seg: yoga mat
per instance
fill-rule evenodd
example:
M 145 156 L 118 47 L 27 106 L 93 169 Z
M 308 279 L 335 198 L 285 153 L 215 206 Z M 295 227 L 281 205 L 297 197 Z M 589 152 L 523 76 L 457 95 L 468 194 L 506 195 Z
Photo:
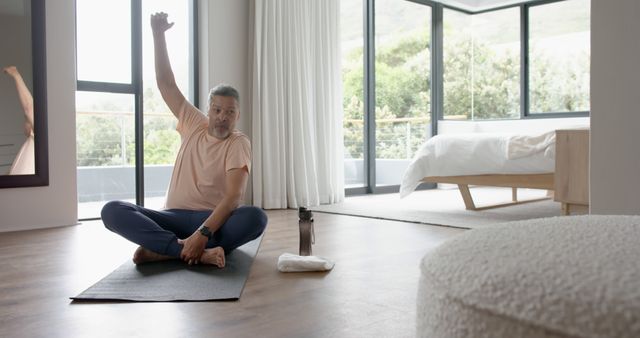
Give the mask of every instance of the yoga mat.
M 137 265 L 130 261 L 122 265 L 104 278 L 75 297 L 70 297 L 75 301 L 94 301 L 98 300 L 155 302 L 186 301 L 238 300 L 246 282 L 253 261 L 260 245 L 263 235 L 256 239 L 236 249 L 226 256 L 226 266 L 222 269 L 209 265 L 190 265 L 180 260 L 173 260 L 157 262 L 153 262 Z

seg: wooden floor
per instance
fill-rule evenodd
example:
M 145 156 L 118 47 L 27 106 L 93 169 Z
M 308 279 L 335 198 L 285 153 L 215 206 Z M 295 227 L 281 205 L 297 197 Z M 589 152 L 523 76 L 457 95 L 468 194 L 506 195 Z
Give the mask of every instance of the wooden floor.
M 276 268 L 277 257 L 283 252 L 298 253 L 297 213 L 293 210 L 268 211 L 269 225 L 240 301 L 224 302 L 135 303 L 71 303 L 68 297 L 74 296 L 102 278 L 130 258 L 135 246 L 107 231 L 99 221 L 70 227 L 0 234 L 0 337 L 411 337 L 415 335 L 415 298 L 419 276 L 419 262 L 426 252 L 443 241 L 465 231 L 459 229 L 327 214 L 315 213 L 316 243 L 313 248 L 315 255 L 326 257 L 336 262 L 334 270 L 328 273 L 279 273 Z

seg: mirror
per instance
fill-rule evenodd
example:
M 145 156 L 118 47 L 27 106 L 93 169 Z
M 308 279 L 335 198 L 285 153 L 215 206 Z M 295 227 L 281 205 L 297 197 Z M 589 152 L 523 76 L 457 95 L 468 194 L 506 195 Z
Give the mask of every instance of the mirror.
M 45 15 L 44 0 L 1 0 L 0 5 L 0 40 L 2 44 L 0 51 L 0 188 L 35 186 L 48 186 L 48 166 L 46 84 Z

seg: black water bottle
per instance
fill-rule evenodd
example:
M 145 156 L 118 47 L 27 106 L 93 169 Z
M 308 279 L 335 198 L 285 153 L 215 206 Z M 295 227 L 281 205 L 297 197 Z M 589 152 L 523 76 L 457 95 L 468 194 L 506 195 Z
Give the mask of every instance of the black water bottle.
M 308 256 L 312 255 L 312 245 L 315 240 L 313 225 L 313 216 L 312 212 L 304 207 L 299 207 L 299 223 L 300 239 L 300 243 L 299 256 Z

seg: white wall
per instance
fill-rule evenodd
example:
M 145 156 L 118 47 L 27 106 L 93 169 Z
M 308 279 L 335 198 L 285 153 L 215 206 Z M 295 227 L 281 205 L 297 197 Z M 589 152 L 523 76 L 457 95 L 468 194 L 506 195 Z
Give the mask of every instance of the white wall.
M 240 101 L 241 113 L 240 120 L 236 127 L 247 135 L 251 137 L 251 107 L 248 63 L 249 65 L 249 0 L 200 0 L 200 7 L 200 63 L 201 67 L 200 78 L 200 99 L 204 110 L 206 104 L 209 90 L 217 84 L 224 83 L 233 85 L 240 93 Z
M 74 42 L 75 18 L 74 0 L 59 0 L 46 3 L 47 86 L 48 112 L 49 174 L 50 185 L 45 187 L 0 189 L 0 231 L 21 230 L 75 224 L 77 221 L 75 145 L 75 46 Z
M 199 4 L 200 38 L 200 102 L 205 110 L 209 90 L 216 85 L 223 82 L 234 86 L 240 93 L 240 104 L 241 114 L 240 119 L 236 127 L 251 139 L 251 102 L 250 71 L 248 67 L 250 60 L 250 52 L 252 19 L 250 15 L 250 0 L 201 0 Z M 252 194 L 251 179 L 249 179 L 249 185 L 245 198 L 245 203 L 250 203 Z
M 640 214 L 640 37 L 640 1 L 634 0 L 591 1 L 591 125 L 590 198 L 591 214 Z

